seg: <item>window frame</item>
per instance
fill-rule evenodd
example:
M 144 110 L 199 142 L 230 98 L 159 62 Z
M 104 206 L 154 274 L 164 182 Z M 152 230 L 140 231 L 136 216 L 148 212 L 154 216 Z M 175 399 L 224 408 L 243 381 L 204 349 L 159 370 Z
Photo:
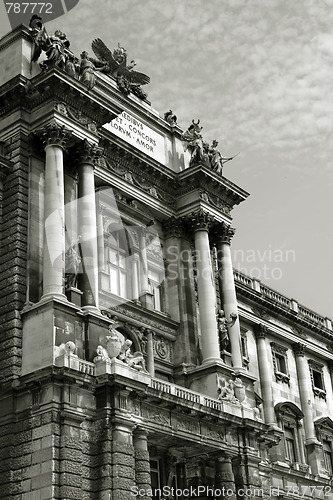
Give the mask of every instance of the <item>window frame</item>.
M 325 387 L 324 372 L 324 366 L 323 364 L 318 362 L 311 359 L 308 360 L 308 361 L 310 373 L 311 383 L 314 396 L 318 397 L 325 400 L 326 402 L 326 395 L 327 395 Z M 317 375 L 320 377 L 320 383 L 321 387 L 318 386 L 316 381 Z M 316 376 L 313 375 L 316 374 Z
M 271 348 L 273 365 L 275 377 L 277 382 L 282 382 L 290 385 L 290 375 L 288 365 L 288 356 L 287 354 L 288 348 L 279 344 L 275 342 L 271 342 Z M 281 360 L 283 359 L 285 371 L 280 370 L 281 366 Z

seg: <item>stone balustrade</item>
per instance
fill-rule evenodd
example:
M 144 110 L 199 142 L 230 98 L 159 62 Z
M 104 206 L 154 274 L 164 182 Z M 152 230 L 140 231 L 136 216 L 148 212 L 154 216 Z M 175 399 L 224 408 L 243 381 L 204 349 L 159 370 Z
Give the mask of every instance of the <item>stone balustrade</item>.
M 241 285 L 253 290 L 264 298 L 274 301 L 276 304 L 284 309 L 288 309 L 300 317 L 310 322 L 320 328 L 324 328 L 332 331 L 332 320 L 322 316 L 309 309 L 304 306 L 297 303 L 294 299 L 286 297 L 267 286 L 262 284 L 260 281 L 254 278 L 250 278 L 237 270 L 234 270 L 234 277 L 236 285 Z

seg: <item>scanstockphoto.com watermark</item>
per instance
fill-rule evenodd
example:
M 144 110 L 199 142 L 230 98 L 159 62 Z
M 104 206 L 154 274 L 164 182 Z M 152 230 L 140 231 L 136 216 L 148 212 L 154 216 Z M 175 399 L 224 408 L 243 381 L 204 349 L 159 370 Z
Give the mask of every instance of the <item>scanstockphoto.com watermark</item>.
M 296 262 L 296 254 L 295 250 L 289 249 L 283 250 L 279 248 L 274 248 L 270 243 L 265 250 L 251 249 L 245 250 L 239 249 L 231 251 L 231 258 L 234 269 L 252 278 L 265 281 L 270 280 L 279 280 L 283 277 L 283 273 L 288 265 Z M 217 276 L 221 271 L 219 264 L 224 262 L 224 260 L 230 258 L 223 252 L 214 247 L 209 256 L 197 250 L 187 249 L 179 250 L 178 246 L 170 246 L 168 250 L 167 263 L 168 261 L 167 270 L 169 279 L 180 277 L 183 281 L 188 278 L 193 278 L 193 269 L 190 265 L 186 272 L 178 263 L 194 262 L 196 268 L 195 273 L 198 278 L 199 274 L 208 279 L 212 274 L 211 262 Z
M 224 487 L 220 488 L 213 488 L 209 486 L 200 485 L 195 487 L 184 488 L 184 489 L 167 486 L 160 488 L 154 488 L 144 489 L 134 485 L 131 489 L 131 495 L 136 498 L 158 496 L 162 500 L 174 499 L 178 497 L 185 498 L 199 498 L 203 496 L 214 498 L 226 498 L 230 497 L 245 498 L 260 498 L 267 497 L 271 498 L 288 497 L 293 497 L 303 498 L 306 496 L 313 498 L 326 498 L 331 497 L 332 490 L 332 486 L 309 485 L 299 486 L 295 485 L 287 486 L 283 489 L 279 487 L 270 487 L 268 491 L 261 488 L 239 488 L 235 490 L 231 488 Z
M 255 249 L 257 250 L 251 249 L 245 250 L 239 249 L 232 251 L 232 259 L 234 267 L 239 272 L 256 279 L 265 281 L 270 280 L 278 280 L 282 279 L 284 270 L 288 264 L 296 263 L 296 254 L 295 250 L 289 249 L 284 250 L 277 248 L 275 248 L 269 243 L 268 248 L 263 250 Z

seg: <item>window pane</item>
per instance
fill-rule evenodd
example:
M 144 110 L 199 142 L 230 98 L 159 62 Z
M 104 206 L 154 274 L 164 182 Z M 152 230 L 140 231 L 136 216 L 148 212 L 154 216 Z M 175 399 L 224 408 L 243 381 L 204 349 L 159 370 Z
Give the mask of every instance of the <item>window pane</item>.
M 316 388 L 323 389 L 323 384 L 322 373 L 317 371 L 313 370 L 313 379 L 314 385 Z
M 123 297 L 127 297 L 126 280 L 126 273 L 121 271 L 119 271 L 119 276 L 120 286 L 119 295 L 121 295 Z
M 119 292 L 118 279 L 117 273 L 117 269 L 110 266 L 109 265 L 110 283 L 110 291 L 115 294 L 118 294 Z
M 114 264 L 117 264 L 117 251 L 114 249 L 109 248 L 109 254 L 108 261 Z

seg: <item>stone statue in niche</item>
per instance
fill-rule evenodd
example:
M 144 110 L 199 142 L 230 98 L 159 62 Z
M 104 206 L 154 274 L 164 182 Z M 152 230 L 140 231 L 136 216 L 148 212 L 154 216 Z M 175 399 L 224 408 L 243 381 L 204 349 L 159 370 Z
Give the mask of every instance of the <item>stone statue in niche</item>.
M 217 316 L 218 332 L 219 336 L 220 350 L 222 352 L 228 348 L 230 341 L 229 339 L 228 328 L 233 326 L 235 323 L 238 317 L 236 313 L 231 313 L 230 316 L 230 320 L 226 320 L 225 314 L 223 310 L 219 310 Z
M 78 282 L 78 275 L 80 272 L 81 259 L 80 252 L 79 241 L 80 243 L 81 236 L 79 235 L 77 239 L 70 245 L 66 252 L 65 257 L 65 286 L 66 290 L 73 288 L 77 288 Z

